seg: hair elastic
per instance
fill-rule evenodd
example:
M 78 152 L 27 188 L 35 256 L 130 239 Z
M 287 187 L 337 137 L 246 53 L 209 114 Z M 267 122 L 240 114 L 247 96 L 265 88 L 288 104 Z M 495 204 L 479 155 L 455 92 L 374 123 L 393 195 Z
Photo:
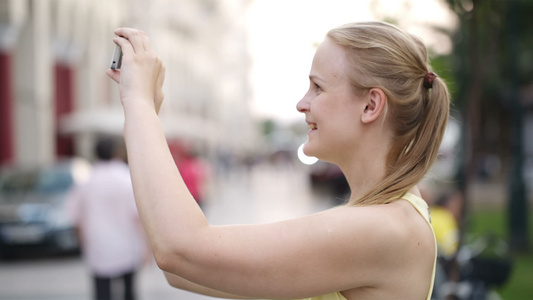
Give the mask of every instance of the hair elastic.
M 433 72 L 429 72 L 425 75 L 424 79 L 423 86 L 428 89 L 432 88 L 434 79 L 437 77 L 439 77 Z

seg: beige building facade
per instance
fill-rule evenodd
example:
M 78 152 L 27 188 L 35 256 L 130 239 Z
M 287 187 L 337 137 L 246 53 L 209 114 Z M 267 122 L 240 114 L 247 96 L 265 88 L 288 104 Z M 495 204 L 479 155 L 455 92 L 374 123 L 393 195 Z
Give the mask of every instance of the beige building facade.
M 184 143 L 213 158 L 220 152 L 241 154 L 253 152 L 259 141 L 258 131 L 250 111 L 252 96 L 249 75 L 251 64 L 247 41 L 248 35 L 245 22 L 249 0 L 222 1 L 206 0 L 0 0 L 0 75 L 2 79 L 0 94 L 0 163 L 31 164 L 46 164 L 65 156 L 80 156 L 91 160 L 93 143 L 100 134 L 122 134 L 123 116 L 116 84 L 105 75 L 113 52 L 113 29 L 122 26 L 139 28 L 148 33 L 156 50 L 166 65 L 165 100 L 160 116 L 169 144 Z

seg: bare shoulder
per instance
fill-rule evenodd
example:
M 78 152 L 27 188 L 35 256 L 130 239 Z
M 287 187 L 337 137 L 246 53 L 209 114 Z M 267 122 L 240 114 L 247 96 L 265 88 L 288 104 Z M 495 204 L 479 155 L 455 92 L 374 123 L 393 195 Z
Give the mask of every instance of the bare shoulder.
M 394 243 L 396 246 L 391 250 L 398 255 L 404 255 L 406 259 L 411 258 L 418 258 L 426 256 L 432 262 L 434 254 L 434 237 L 431 228 L 422 215 L 417 211 L 415 207 L 405 200 L 400 199 L 388 204 L 380 206 L 382 216 L 379 218 L 383 225 L 379 230 L 384 231 L 380 233 L 385 236 L 389 243 Z
M 425 220 L 411 204 L 404 200 L 398 200 L 389 204 L 377 205 L 365 207 L 342 207 L 332 211 L 346 222 L 351 223 L 346 233 L 353 238 L 346 240 L 359 241 L 363 240 L 368 251 L 362 258 L 371 262 L 374 267 L 366 270 L 372 270 L 371 277 L 372 279 L 368 286 L 391 291 L 398 291 L 407 286 L 412 286 L 408 282 L 423 282 L 422 287 L 429 286 L 435 253 L 435 248 L 433 234 L 430 227 Z M 361 249 L 362 245 L 347 242 L 345 247 Z
M 330 213 L 335 214 L 339 219 L 353 224 L 345 228 L 352 229 L 354 234 L 362 235 L 362 231 L 373 237 L 372 242 L 388 244 L 394 242 L 400 245 L 403 243 L 408 243 L 413 239 L 418 240 L 414 237 L 421 239 L 433 240 L 431 230 L 426 221 L 410 203 L 404 200 L 400 199 L 388 204 L 385 204 L 361 207 L 353 206 L 344 206 L 332 209 Z

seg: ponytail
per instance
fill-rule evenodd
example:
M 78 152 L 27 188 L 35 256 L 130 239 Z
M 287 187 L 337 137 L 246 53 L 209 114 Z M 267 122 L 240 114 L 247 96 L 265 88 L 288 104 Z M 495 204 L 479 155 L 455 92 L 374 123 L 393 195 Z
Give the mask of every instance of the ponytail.
M 396 144 L 396 148 L 391 149 L 388 156 L 387 163 L 388 167 L 387 172 L 383 180 L 377 185 L 357 200 L 349 204 L 360 205 L 368 205 L 386 203 L 399 198 L 415 185 L 421 181 L 437 157 L 439 148 L 445 131 L 449 112 L 449 102 L 441 99 L 449 99 L 448 91 L 442 79 L 438 78 L 435 81 L 431 90 L 427 91 L 426 102 L 421 118 L 420 122 L 413 131 L 399 138 L 405 140 Z
M 374 87 L 381 88 L 387 96 L 387 122 L 393 123 L 394 136 L 392 146 L 387 157 L 386 173 L 383 179 L 359 198 L 351 200 L 347 205 L 369 205 L 387 203 L 402 196 L 420 181 L 428 171 L 437 157 L 448 119 L 449 111 L 449 94 L 445 82 L 433 73 L 428 63 L 426 48 L 419 39 L 406 33 L 391 25 L 379 22 L 348 24 L 332 30 L 327 34 L 331 39 L 347 49 L 348 57 L 352 62 L 353 72 L 350 73 L 352 85 L 357 89 L 362 90 Z

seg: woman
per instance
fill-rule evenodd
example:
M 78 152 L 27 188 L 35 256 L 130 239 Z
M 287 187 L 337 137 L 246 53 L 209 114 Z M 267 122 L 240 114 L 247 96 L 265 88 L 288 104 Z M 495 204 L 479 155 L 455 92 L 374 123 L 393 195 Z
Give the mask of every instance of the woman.
M 436 157 L 449 114 L 449 98 L 445 83 L 432 72 L 427 60 L 426 49 L 420 40 L 388 24 L 376 22 L 348 24 L 331 30 L 316 52 L 310 74 L 310 87 L 303 99 L 298 102 L 297 109 L 304 114 L 309 127 L 308 140 L 303 151 L 307 154 L 338 165 L 344 173 L 352 191 L 349 204 L 297 219 L 258 225 L 211 226 L 183 183 L 169 151 L 157 115 L 163 97 L 161 90 L 164 74 L 164 68 L 152 49 L 145 33 L 131 29 L 117 29 L 114 41 L 124 50 L 122 71 L 108 70 L 108 75 L 120 84 L 120 94 L 125 113 L 125 134 L 137 205 L 157 263 L 173 286 L 210 296 L 234 298 L 302 299 L 428 299 L 432 289 L 436 252 L 434 235 L 429 224 L 427 208 L 416 185 L 425 174 Z

